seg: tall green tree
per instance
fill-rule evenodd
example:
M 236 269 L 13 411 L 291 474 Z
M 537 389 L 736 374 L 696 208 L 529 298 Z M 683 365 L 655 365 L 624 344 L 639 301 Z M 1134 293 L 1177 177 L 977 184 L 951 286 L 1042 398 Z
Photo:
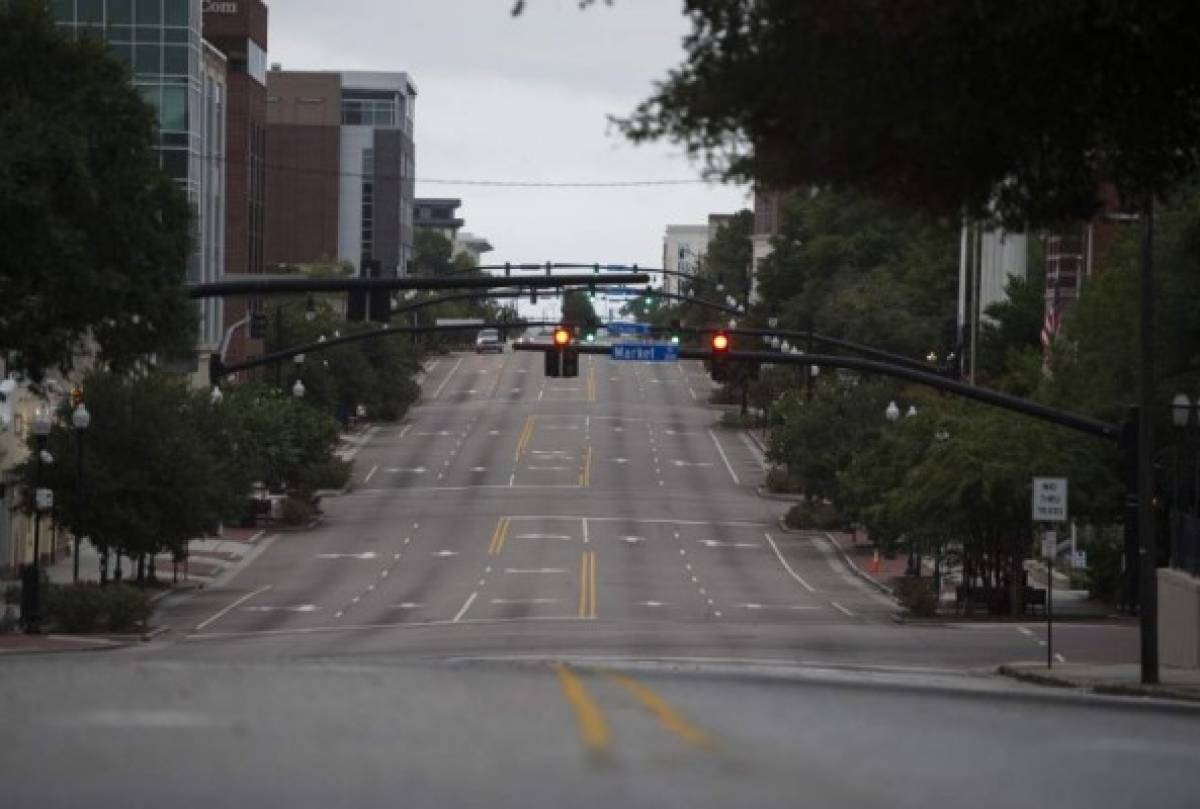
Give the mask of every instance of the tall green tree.
M 124 369 L 149 353 L 189 349 L 197 317 L 185 291 L 185 269 L 190 247 L 191 211 L 183 191 L 159 169 L 155 112 L 139 95 L 124 64 L 109 55 L 102 43 L 88 39 L 73 43 L 58 32 L 42 0 L 0 0 L 0 155 L 0 349 L 10 364 L 38 379 L 46 368 L 70 366 L 72 353 L 87 336 L 96 340 L 101 361 Z
M 413 274 L 427 276 L 440 276 L 452 273 L 455 268 L 452 242 L 438 231 L 425 228 L 416 228 L 414 234 L 413 256 L 409 263 Z
M 596 317 L 595 311 L 587 292 L 572 290 L 564 293 L 562 299 L 562 320 L 567 323 L 582 325 Z
M 1021 226 L 1085 218 L 1096 210 L 1099 184 L 1113 180 L 1127 200 L 1165 191 L 1194 174 L 1200 164 L 1200 74 L 1194 69 L 1195 43 L 1200 37 L 1200 14 L 1191 0 L 1077 0 L 965 3 L 918 0 L 897 4 L 858 0 L 684 0 L 691 29 L 685 40 L 686 57 L 621 126 L 634 141 L 668 139 L 709 160 L 717 173 L 779 189 L 810 185 L 853 188 L 942 213 L 986 218 L 995 215 Z
M 180 551 L 188 539 L 210 533 L 221 520 L 238 516 L 246 489 L 244 476 L 237 470 L 235 458 L 221 450 L 224 445 L 201 426 L 211 423 L 211 402 L 205 393 L 190 390 L 185 381 L 160 372 L 120 375 L 103 370 L 87 374 L 83 384 L 92 423 L 84 437 L 84 465 L 80 476 L 78 464 L 79 437 L 71 427 L 69 404 L 64 406 L 46 442 L 55 462 L 41 468 L 41 484 L 56 491 L 56 518 L 76 534 L 89 536 L 98 548 L 115 550 L 132 557 Z M 21 474 L 32 491 L 37 465 L 32 458 L 22 465 Z M 31 452 L 37 445 L 31 436 L 29 444 Z
M 759 265 L 761 308 L 766 315 L 778 316 L 783 326 L 854 340 L 916 357 L 948 350 L 946 324 L 956 316 L 957 226 L 856 192 L 825 191 L 814 194 L 794 194 L 785 206 L 779 235 L 773 239 L 774 252 Z

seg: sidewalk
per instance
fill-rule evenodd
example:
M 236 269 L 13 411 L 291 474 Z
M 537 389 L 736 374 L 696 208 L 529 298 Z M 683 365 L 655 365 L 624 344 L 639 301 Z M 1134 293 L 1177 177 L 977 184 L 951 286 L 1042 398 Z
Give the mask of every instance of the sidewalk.
M 1184 669 L 1164 667 L 1160 668 L 1160 685 L 1141 685 L 1139 665 L 1133 664 L 1103 665 L 1075 664 L 1059 664 L 1050 669 L 1041 663 L 1015 663 L 999 666 L 998 674 L 1042 685 L 1078 689 L 1099 694 L 1149 697 L 1195 701 L 1200 702 L 1200 669 Z
M 855 570 L 857 574 L 873 583 L 880 589 L 891 594 L 895 580 L 904 576 L 908 567 L 908 559 L 906 555 L 897 554 L 892 559 L 883 554 L 879 555 L 878 568 L 875 567 L 875 547 L 864 533 L 825 532 L 836 548 Z M 933 572 L 932 560 L 921 559 L 922 576 L 932 576 Z
M 864 534 L 853 535 L 845 532 L 828 532 L 834 544 L 859 575 L 890 594 L 896 579 L 906 576 L 908 560 L 906 555 L 898 553 L 891 559 L 880 553 L 878 570 L 874 568 L 874 546 Z M 1111 605 L 1089 599 L 1087 591 L 1059 588 L 1063 581 L 1056 574 L 1053 611 L 1055 619 L 1072 620 L 1106 620 L 1114 617 Z M 955 618 L 953 571 L 943 571 L 943 584 L 940 596 L 943 618 Z M 934 559 L 926 557 L 921 560 L 921 576 L 932 578 L 934 571 Z M 1037 571 L 1031 569 L 1030 584 L 1044 588 L 1044 578 L 1039 579 Z M 1037 616 L 1028 615 L 1024 617 L 1040 619 L 1044 617 L 1040 610 Z
M 160 582 L 173 582 L 177 585 L 207 586 L 228 569 L 238 565 L 264 537 L 265 530 L 233 527 L 224 527 L 221 537 L 206 537 L 189 541 L 189 557 L 176 571 L 169 556 L 160 556 L 156 563 L 156 573 Z M 80 544 L 80 582 L 99 582 L 99 552 L 87 541 Z M 74 561 L 70 556 L 64 556 L 45 568 L 52 583 L 69 583 L 73 580 Z M 125 580 L 129 580 L 136 571 L 136 566 L 126 559 L 122 562 Z

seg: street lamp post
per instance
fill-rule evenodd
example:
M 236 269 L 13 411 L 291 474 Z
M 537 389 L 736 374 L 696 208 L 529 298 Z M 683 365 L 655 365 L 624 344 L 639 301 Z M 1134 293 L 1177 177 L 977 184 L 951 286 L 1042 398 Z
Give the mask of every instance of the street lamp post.
M 29 593 L 25 603 L 28 607 L 28 614 L 22 614 L 27 633 L 36 634 L 40 632 L 40 519 L 41 507 L 40 498 L 43 457 L 47 438 L 52 426 L 48 409 L 38 406 L 32 421 L 32 431 L 35 437 L 34 516 L 34 530 L 33 561 L 31 566 L 27 568 L 24 586 L 29 588 Z
M 81 512 L 83 507 L 84 471 L 84 435 L 90 425 L 91 416 L 82 400 L 72 413 L 72 422 L 77 438 L 77 500 Z M 77 583 L 79 579 L 79 560 L 81 541 L 81 532 L 80 527 L 77 523 L 75 533 L 73 563 L 73 582 Z

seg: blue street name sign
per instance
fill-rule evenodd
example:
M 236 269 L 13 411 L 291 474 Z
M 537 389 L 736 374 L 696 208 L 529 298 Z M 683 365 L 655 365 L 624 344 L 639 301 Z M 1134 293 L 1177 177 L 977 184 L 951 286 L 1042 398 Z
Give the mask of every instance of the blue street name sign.
M 609 334 L 648 334 L 650 331 L 649 324 L 622 322 L 618 322 L 608 323 L 606 327 Z
M 620 343 L 612 346 L 612 358 L 616 360 L 662 362 L 679 360 L 679 347 L 674 345 L 654 344 L 638 344 Z

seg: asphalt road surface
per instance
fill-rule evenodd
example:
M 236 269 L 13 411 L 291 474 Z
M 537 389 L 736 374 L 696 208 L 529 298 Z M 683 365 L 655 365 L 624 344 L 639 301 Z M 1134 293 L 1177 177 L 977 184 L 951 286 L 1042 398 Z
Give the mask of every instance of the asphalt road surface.
M 757 497 L 764 460 L 743 434 L 717 428 L 706 374 L 696 363 L 640 364 L 584 356 L 578 379 L 543 379 L 540 355 L 509 352 L 498 356 L 452 355 L 430 367 L 422 403 L 404 423 L 377 427 L 355 452 L 353 489 L 327 501 L 320 526 L 272 538 L 234 577 L 214 588 L 169 599 L 158 618 L 172 630 L 154 642 L 119 652 L 6 661 L 0 669 L 1 769 L 11 805 L 247 805 L 262 797 L 300 806 L 781 806 L 929 806 L 931 802 L 983 806 L 1194 806 L 1200 791 L 1200 721 L 1185 709 L 1040 692 L 990 676 L 995 664 L 1043 657 L 1039 624 L 896 625 L 893 603 L 847 571 L 824 536 L 780 532 L 782 504 Z M 1128 627 L 1075 623 L 1056 628 L 1057 643 L 1067 658 L 1102 661 L 1125 655 L 1133 637 Z

